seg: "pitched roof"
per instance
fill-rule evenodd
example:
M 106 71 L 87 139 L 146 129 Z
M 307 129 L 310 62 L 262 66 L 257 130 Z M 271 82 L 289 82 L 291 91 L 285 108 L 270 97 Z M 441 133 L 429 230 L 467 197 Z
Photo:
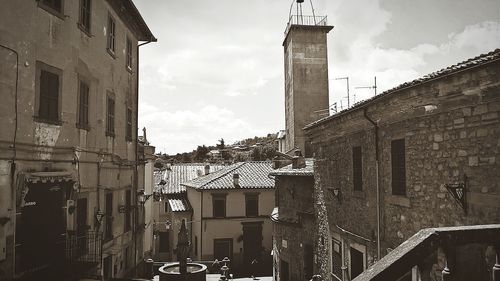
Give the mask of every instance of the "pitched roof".
M 183 184 L 184 186 L 200 190 L 236 189 L 270 189 L 274 188 L 274 180 L 267 177 L 272 170 L 272 162 L 268 161 L 249 161 L 247 162 L 243 162 L 237 163 L 205 176 L 200 177 Z M 239 175 L 239 185 L 235 187 L 233 177 L 234 173 Z
M 178 194 L 169 196 L 167 200 L 169 204 L 169 206 L 172 212 L 181 212 L 192 211 L 192 208 L 187 198 L 186 193 L 182 193 L 184 194 Z
M 136 32 L 138 37 L 137 39 L 140 41 L 147 41 L 156 42 L 157 40 L 149 28 L 135 5 L 132 0 L 107 0 L 111 5 L 114 9 L 117 14 L 121 17 L 124 22 L 130 26 L 130 28 Z
M 305 161 L 306 166 L 302 168 L 299 168 L 293 169 L 291 164 L 281 168 L 271 171 L 270 175 L 275 176 L 314 176 L 314 159 L 312 158 L 306 158 Z
M 154 173 L 155 191 L 160 190 L 158 189 L 163 188 L 163 193 L 168 194 L 177 194 L 181 193 L 186 192 L 186 188 L 180 184 L 187 182 L 203 175 L 204 175 L 205 167 L 208 164 L 200 163 L 183 163 L 179 164 L 168 165 L 166 169 L 159 170 L 155 170 Z M 210 174 L 221 169 L 226 166 L 220 165 L 216 165 L 210 164 Z M 163 180 L 165 184 L 161 186 L 160 182 Z
M 330 116 L 318 120 L 307 125 L 304 129 L 309 129 L 327 121 L 338 117 L 366 106 L 371 103 L 382 98 L 398 92 L 405 89 L 414 87 L 433 80 L 455 73 L 500 60 L 500 49 L 495 49 L 494 51 L 484 54 L 478 56 L 445 68 L 429 74 L 417 79 L 401 84 L 378 95 L 369 99 L 357 103 L 353 106 L 347 109 Z

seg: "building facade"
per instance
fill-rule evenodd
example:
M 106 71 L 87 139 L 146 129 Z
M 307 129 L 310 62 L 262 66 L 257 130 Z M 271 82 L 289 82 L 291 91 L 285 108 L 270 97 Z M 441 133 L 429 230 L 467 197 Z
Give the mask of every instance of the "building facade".
M 293 163 L 284 167 L 274 170 L 269 174 L 275 178 L 275 207 L 271 216 L 273 224 L 273 271 L 274 280 L 310 280 L 314 271 L 314 248 L 317 237 L 317 222 L 314 207 L 314 182 L 313 163 L 312 159 L 294 158 Z
M 190 222 L 192 220 L 193 210 L 187 196 L 186 188 L 180 184 L 193 180 L 201 176 L 207 175 L 223 168 L 225 166 L 200 163 L 178 163 L 174 164 L 166 164 L 166 166 L 155 171 L 155 192 L 163 194 L 162 200 L 155 201 L 153 213 L 154 215 L 154 235 L 155 239 L 154 250 L 154 260 L 158 261 L 167 262 L 177 261 L 176 248 L 178 235 L 182 221 Z M 189 231 L 191 224 L 187 225 Z
M 5 2 L 0 12 L 0 91 L 3 100 L 0 104 L 0 233 L 0 280 L 21 280 L 35 277 L 41 280 L 59 280 L 70 276 L 75 278 L 83 276 L 102 278 L 121 277 L 133 272 L 134 267 L 142 260 L 142 233 L 143 209 L 137 202 L 137 193 L 144 181 L 138 178 L 145 166 L 137 158 L 138 51 L 139 41 L 156 41 L 132 1 L 72 1 L 23 0 Z
M 500 141 L 500 49 L 479 56 L 399 86 L 349 109 L 309 125 L 305 128 L 309 144 L 316 159 L 315 176 L 318 185 L 325 195 L 325 204 L 328 210 L 330 254 L 323 260 L 328 261 L 333 280 L 352 280 L 377 260 L 384 256 L 423 228 L 499 223 L 500 214 L 499 179 L 500 175 Z M 464 280 L 490 280 L 494 259 L 494 251 L 486 245 L 475 244 L 456 248 L 456 263 L 453 268 L 455 274 Z M 410 272 L 401 280 L 411 280 L 417 276 L 422 280 L 440 280 L 444 265 L 444 252 L 438 251 L 428 257 L 422 258 L 418 271 Z
M 272 227 L 269 215 L 271 214 L 274 204 L 274 181 L 267 176 L 272 170 L 272 162 L 240 162 L 183 184 L 187 189 L 187 195 L 193 210 L 191 225 L 191 256 L 193 260 L 212 261 L 216 259 L 220 261 L 226 257 L 231 260 L 230 265 L 231 271 L 237 276 L 255 276 L 270 275 L 272 266 L 271 254 L 272 244 Z

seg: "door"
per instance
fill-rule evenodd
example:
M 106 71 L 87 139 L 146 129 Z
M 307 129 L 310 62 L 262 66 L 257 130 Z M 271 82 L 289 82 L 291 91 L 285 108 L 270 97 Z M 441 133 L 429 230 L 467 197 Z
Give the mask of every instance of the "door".
M 262 263 L 261 255 L 262 253 L 262 238 L 263 240 L 262 231 L 262 221 L 257 223 L 243 223 L 243 245 L 244 263 L 244 267 L 247 268 L 257 270 L 261 267 Z M 252 273 L 257 273 L 256 271 Z
M 353 279 L 363 272 L 364 270 L 364 254 L 360 251 L 359 251 L 354 248 L 350 247 L 350 251 L 351 275 L 351 279 Z
M 282 281 L 289 281 L 289 266 L 288 262 L 284 261 L 285 260 L 280 260 L 280 276 L 279 280 Z
M 312 245 L 308 244 L 304 244 L 304 270 L 305 280 L 309 280 L 312 278 L 313 274 L 313 270 L 314 258 L 313 249 Z

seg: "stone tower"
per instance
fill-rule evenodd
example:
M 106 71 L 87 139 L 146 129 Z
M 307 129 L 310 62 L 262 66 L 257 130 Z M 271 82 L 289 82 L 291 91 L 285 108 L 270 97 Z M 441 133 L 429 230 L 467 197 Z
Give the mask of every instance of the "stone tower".
M 285 34 L 283 45 L 284 49 L 285 89 L 285 114 L 286 138 L 285 151 L 290 151 L 298 147 L 304 156 L 308 156 L 303 128 L 308 124 L 329 115 L 328 67 L 327 50 L 327 33 L 334 28 L 327 25 L 326 17 L 310 16 L 299 15 L 291 15 Z

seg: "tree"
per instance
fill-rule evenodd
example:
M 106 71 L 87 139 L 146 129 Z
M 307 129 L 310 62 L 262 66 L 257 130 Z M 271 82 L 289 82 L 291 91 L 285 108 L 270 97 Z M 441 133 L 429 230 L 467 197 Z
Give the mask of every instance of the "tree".
M 215 146 L 220 149 L 224 149 L 225 147 L 225 142 L 223 138 L 222 137 L 219 141 L 219 142 L 220 143 Z
M 194 160 L 200 162 L 204 162 L 207 157 L 207 153 L 209 152 L 209 148 L 204 145 L 202 146 L 198 146 L 194 154 Z

